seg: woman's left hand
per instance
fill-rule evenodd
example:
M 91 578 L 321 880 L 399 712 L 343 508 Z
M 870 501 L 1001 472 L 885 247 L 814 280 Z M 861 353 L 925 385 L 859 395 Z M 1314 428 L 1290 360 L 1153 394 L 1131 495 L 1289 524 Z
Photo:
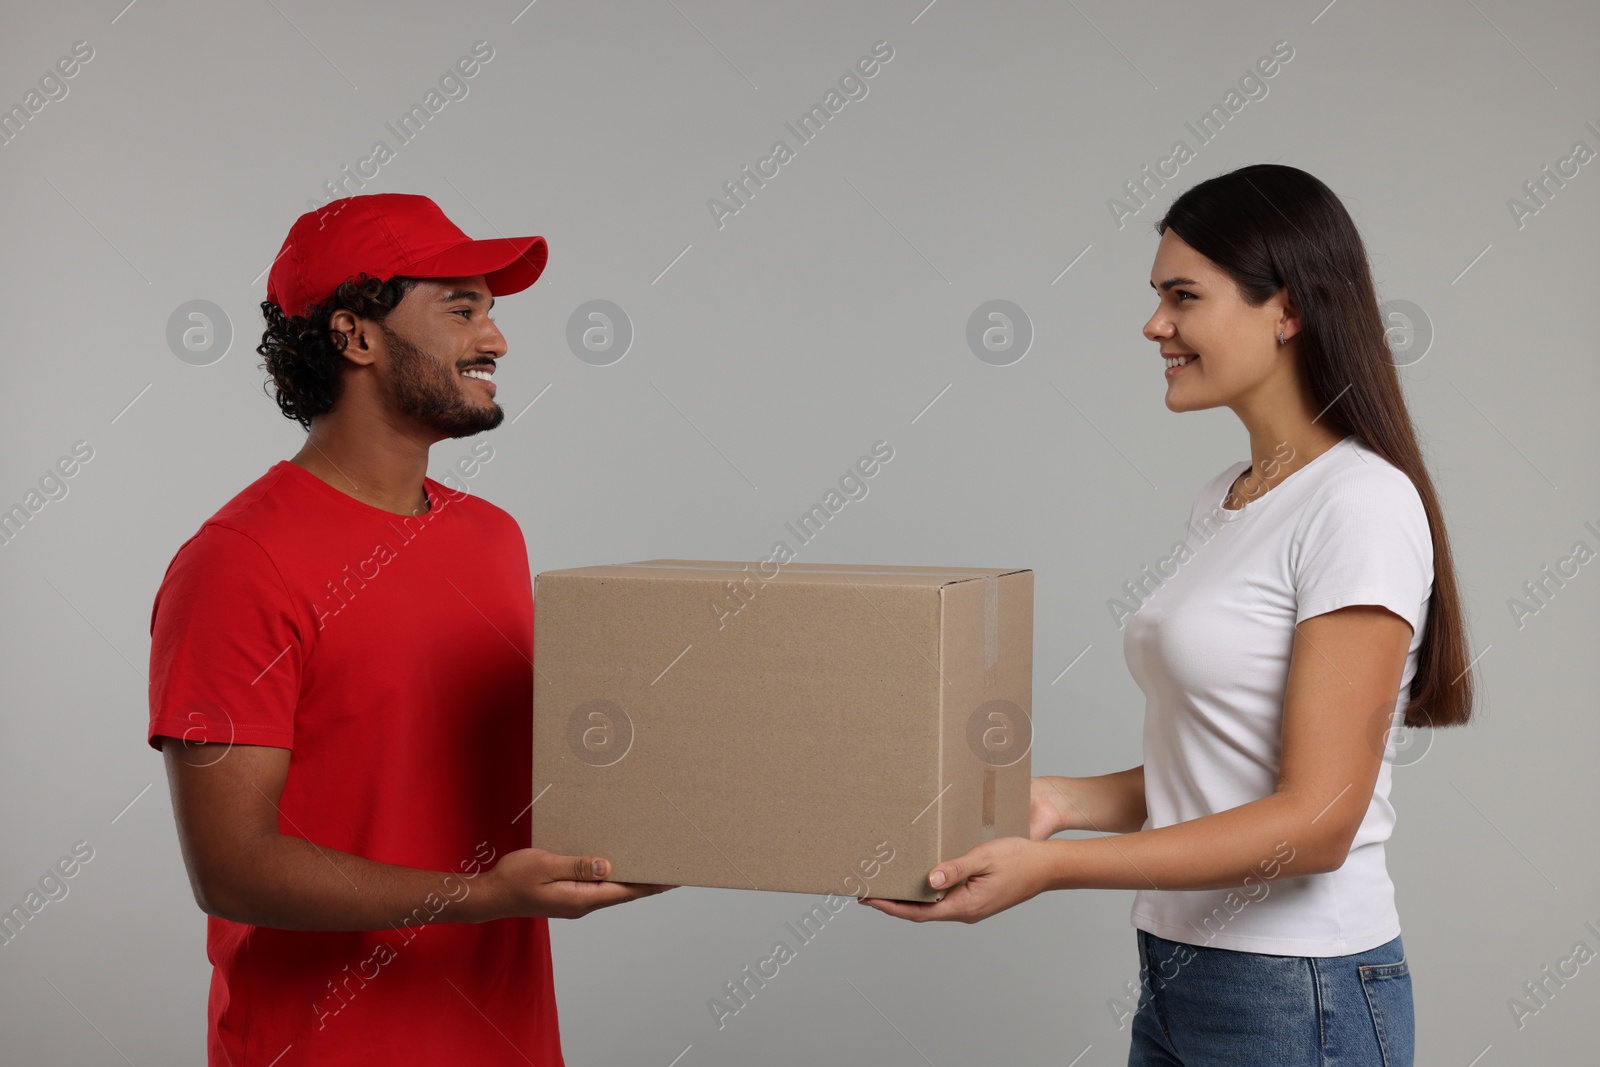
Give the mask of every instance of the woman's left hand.
M 1048 887 L 1048 850 L 1057 850 L 1062 842 L 1036 842 L 1014 836 L 984 842 L 959 858 L 938 864 L 930 873 L 929 884 L 946 892 L 942 901 L 926 903 L 864 898 L 861 902 L 887 914 L 917 922 L 941 920 L 974 923 L 1029 899 Z

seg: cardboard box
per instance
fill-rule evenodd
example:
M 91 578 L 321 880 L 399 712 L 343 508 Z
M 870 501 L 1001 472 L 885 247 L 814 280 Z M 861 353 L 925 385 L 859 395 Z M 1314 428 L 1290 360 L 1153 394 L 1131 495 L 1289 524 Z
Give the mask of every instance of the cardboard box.
M 565 855 L 603 855 L 613 863 L 612 880 L 923 900 L 940 899 L 925 881 L 931 867 L 995 836 L 1027 836 L 1030 784 L 1033 572 L 1027 569 L 657 560 L 543 572 L 536 576 L 533 845 Z

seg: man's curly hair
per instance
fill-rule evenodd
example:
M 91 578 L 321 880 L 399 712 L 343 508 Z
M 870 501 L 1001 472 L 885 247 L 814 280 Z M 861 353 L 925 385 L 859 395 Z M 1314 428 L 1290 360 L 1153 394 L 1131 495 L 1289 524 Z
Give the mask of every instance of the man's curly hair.
M 341 308 L 361 317 L 382 323 L 419 279 L 398 276 L 383 282 L 364 273 L 339 285 L 330 299 L 308 308 L 305 316 L 288 316 L 272 301 L 263 301 L 260 306 L 267 323 L 256 352 L 265 358 L 262 367 L 268 371 L 275 390 L 275 399 L 283 414 L 309 430 L 312 418 L 332 410 L 342 391 L 345 334 L 330 329 L 331 316 Z

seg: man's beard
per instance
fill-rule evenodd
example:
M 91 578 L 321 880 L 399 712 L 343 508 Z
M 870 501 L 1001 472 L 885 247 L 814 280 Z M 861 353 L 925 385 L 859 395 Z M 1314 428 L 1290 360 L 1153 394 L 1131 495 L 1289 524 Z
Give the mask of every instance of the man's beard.
M 445 369 L 431 356 L 379 323 L 379 328 L 388 346 L 393 395 L 401 413 L 451 438 L 468 436 L 497 427 L 504 419 L 505 410 L 491 401 L 487 408 L 463 398 L 459 372 Z

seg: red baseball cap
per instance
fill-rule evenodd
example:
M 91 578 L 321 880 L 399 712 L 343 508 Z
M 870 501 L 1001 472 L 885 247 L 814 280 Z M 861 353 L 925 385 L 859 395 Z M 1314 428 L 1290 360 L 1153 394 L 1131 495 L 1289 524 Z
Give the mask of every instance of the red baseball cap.
M 311 306 L 329 299 L 340 284 L 362 272 L 384 281 L 396 276 L 435 278 L 483 275 L 493 297 L 524 291 L 538 279 L 547 263 L 547 243 L 542 236 L 473 240 L 452 223 L 430 198 L 416 194 L 380 193 L 344 197 L 300 216 L 291 227 L 268 278 L 267 297 L 288 316 L 304 316 Z

